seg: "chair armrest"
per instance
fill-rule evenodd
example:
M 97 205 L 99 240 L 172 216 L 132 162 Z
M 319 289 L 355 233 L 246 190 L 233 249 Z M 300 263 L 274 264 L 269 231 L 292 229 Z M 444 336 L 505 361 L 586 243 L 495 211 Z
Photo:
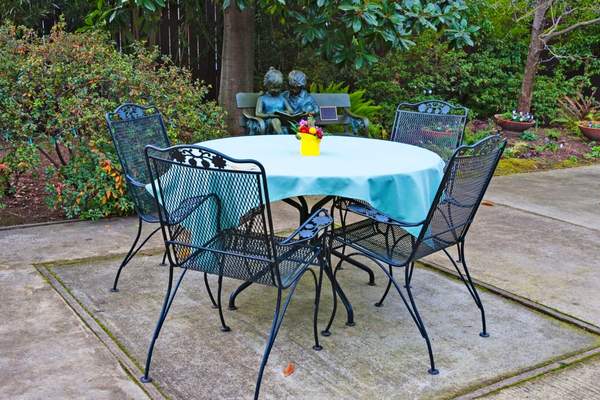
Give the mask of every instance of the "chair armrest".
M 405 227 L 416 227 L 422 225 L 425 221 L 425 220 L 417 222 L 407 222 L 394 219 L 370 206 L 365 204 L 354 201 L 351 199 L 339 199 L 337 207 L 339 208 L 370 219 L 380 223 Z
M 132 177 L 128 174 L 125 174 L 125 177 L 128 182 L 134 186 L 138 188 L 144 188 L 145 190 L 146 184 L 140 182 Z
M 283 246 L 300 244 L 311 240 L 318 236 L 320 232 L 327 229 L 332 224 L 333 220 L 325 209 L 320 209 L 311 215 L 308 219 L 286 238 L 278 243 Z
M 182 222 L 190 215 L 201 206 L 209 199 L 214 199 L 217 206 L 217 210 L 216 215 L 220 214 L 220 201 L 217 195 L 213 193 L 209 193 L 211 194 L 190 197 L 183 200 L 179 203 L 177 208 L 173 210 L 168 213 L 169 219 L 166 224 L 172 225 L 176 225 Z

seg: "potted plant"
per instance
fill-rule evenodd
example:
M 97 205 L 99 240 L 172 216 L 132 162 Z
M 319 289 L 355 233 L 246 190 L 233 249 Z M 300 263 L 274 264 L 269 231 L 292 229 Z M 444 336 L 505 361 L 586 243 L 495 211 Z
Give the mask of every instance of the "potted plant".
M 316 156 L 320 155 L 320 143 L 324 135 L 323 129 L 315 125 L 315 120 L 311 115 L 306 119 L 300 120 L 297 129 L 296 137 L 301 141 L 301 147 L 300 151 L 302 156 Z
M 580 121 L 578 125 L 582 133 L 589 139 L 595 141 L 600 141 L 600 121 Z
M 502 129 L 505 134 L 509 134 L 512 133 L 518 136 L 522 132 L 529 129 L 535 125 L 535 120 L 533 115 L 529 113 L 517 112 L 513 109 L 512 113 L 497 114 L 494 116 L 496 122 Z

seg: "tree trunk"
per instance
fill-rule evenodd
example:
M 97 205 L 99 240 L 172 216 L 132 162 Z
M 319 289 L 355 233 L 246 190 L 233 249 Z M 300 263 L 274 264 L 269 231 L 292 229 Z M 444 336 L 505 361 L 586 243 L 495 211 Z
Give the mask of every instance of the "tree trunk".
M 530 113 L 531 109 L 532 98 L 534 83 L 540 59 L 541 54 L 544 48 L 544 44 L 540 36 L 543 33 L 545 17 L 547 11 L 551 5 L 553 0 L 538 0 L 536 4 L 536 9 L 532 25 L 530 42 L 527 59 L 524 72 L 517 111 Z
M 226 120 L 230 133 L 237 135 L 241 133 L 239 124 L 241 113 L 236 107 L 235 96 L 237 92 L 248 92 L 253 90 L 254 64 L 254 48 L 255 14 L 254 8 L 248 7 L 241 11 L 233 4 L 224 11 L 223 43 L 221 65 L 221 71 L 219 91 L 219 103 L 228 113 Z

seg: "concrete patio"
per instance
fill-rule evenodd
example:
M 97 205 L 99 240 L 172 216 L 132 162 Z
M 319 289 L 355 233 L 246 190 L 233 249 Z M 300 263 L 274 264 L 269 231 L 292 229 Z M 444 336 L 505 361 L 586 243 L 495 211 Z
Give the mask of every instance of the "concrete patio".
M 488 314 L 491 338 L 480 338 L 478 311 L 462 284 L 450 274 L 446 261 L 433 256 L 415 272 L 414 292 L 430 334 L 440 375 L 428 376 L 426 347 L 398 297 L 389 298 L 384 308 L 372 307 L 384 287 L 381 274 L 377 276 L 377 287 L 367 286 L 365 274 L 349 266 L 339 278 L 355 308 L 357 326 L 345 327 L 343 312 L 338 315 L 330 338 L 322 338 L 323 352 L 312 351 L 311 313 L 313 287 L 308 277 L 299 287 L 274 348 L 263 383 L 262 398 L 398 398 L 589 399 L 600 398 L 597 382 L 600 377 L 600 285 L 599 218 L 600 166 L 495 178 L 486 197 L 494 206 L 483 206 L 471 231 L 467 247 L 468 264 L 481 286 L 482 298 Z M 220 332 L 217 312 L 211 308 L 199 274 L 188 274 L 157 344 L 152 372 L 155 384 L 141 385 L 137 381 L 162 300 L 167 269 L 159 266 L 161 243 L 153 240 L 145 255 L 134 259 L 123 274 L 119 294 L 108 291 L 115 269 L 136 228 L 134 219 L 113 219 L 94 223 L 83 222 L 0 230 L 0 287 L 4 298 L 0 311 L 3 323 L 0 329 L 0 398 L 22 399 L 105 398 L 250 398 L 275 302 L 271 288 L 253 287 L 238 298 L 239 310 L 225 313 L 232 332 Z M 277 229 L 285 231 L 296 224 L 297 215 L 287 207 L 276 206 Z M 330 298 L 327 287 L 320 320 L 328 317 Z M 295 374 L 285 378 L 281 371 L 290 361 L 296 364 Z M 234 282 L 227 282 L 227 293 L 234 287 Z

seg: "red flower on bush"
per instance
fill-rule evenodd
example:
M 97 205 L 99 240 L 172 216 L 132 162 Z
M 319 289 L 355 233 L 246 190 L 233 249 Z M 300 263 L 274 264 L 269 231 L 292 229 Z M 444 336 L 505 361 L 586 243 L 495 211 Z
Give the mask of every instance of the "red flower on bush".
M 3 172 L 8 170 L 8 165 L 4 163 L 0 163 L 0 172 Z

